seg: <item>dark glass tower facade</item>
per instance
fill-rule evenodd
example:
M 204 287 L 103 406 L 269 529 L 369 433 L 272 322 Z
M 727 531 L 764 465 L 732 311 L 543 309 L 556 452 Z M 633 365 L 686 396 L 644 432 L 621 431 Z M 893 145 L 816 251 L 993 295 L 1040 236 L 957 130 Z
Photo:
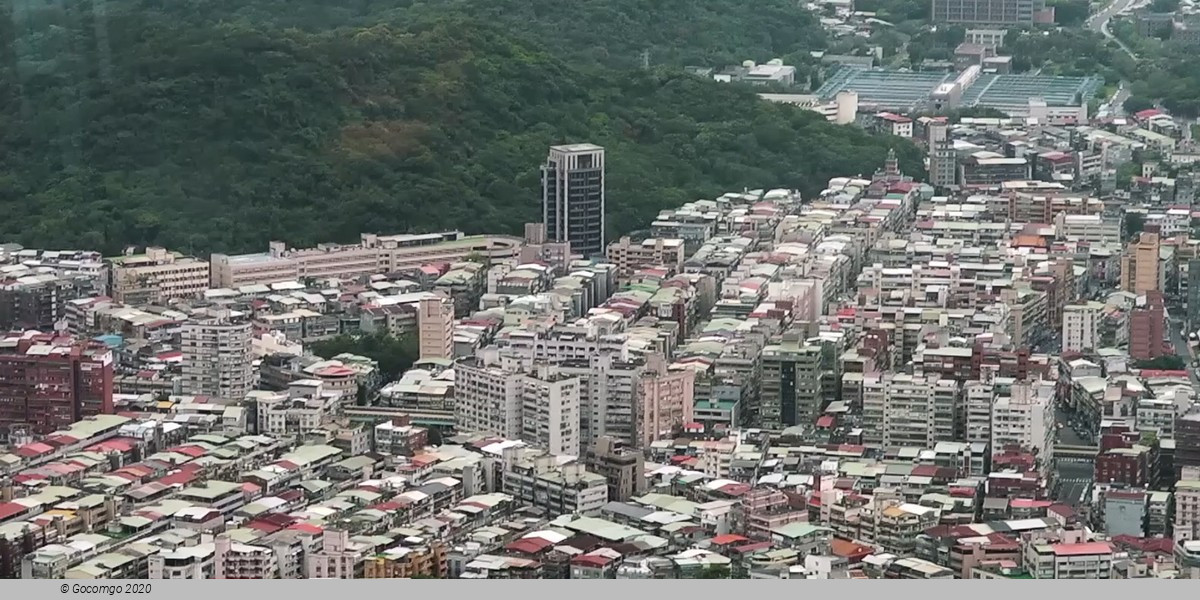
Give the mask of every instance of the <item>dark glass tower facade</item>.
M 543 216 L 548 239 L 557 242 L 570 242 L 572 251 L 589 257 L 603 255 L 605 240 L 605 155 L 602 147 L 591 144 L 573 144 L 551 147 L 546 163 L 542 168 L 542 192 Z

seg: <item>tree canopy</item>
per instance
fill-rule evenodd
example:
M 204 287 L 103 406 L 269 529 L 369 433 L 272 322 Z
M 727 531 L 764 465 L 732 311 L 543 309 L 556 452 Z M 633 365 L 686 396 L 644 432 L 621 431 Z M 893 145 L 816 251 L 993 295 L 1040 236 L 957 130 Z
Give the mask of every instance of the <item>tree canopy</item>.
M 409 369 L 419 357 L 419 350 L 416 337 L 412 335 L 398 338 L 383 334 L 365 334 L 356 336 L 348 335 L 341 335 L 330 339 L 313 342 L 310 349 L 314 355 L 329 359 L 340 354 L 349 353 L 368 357 L 376 361 L 384 381 L 390 381 Z
M 119 250 L 125 244 L 162 244 L 194 252 L 259 250 L 271 238 L 297 245 L 356 239 L 361 231 L 396 232 L 451 228 L 519 233 L 522 222 L 539 219 L 538 168 L 550 144 L 588 140 L 608 148 L 609 222 L 614 234 L 638 228 L 663 207 L 744 187 L 791 187 L 813 194 L 833 175 L 871 172 L 894 146 L 908 171 L 920 171 L 919 151 L 906 140 L 872 137 L 855 128 L 835 126 L 804 110 L 760 102 L 751 90 L 681 74 L 679 67 L 690 61 L 762 60 L 822 42 L 805 10 L 783 0 L 767 0 L 750 11 L 730 0 L 612 0 L 576 4 L 506 0 L 361 0 L 333 3 L 316 0 L 256 0 L 165 3 L 155 0 L 82 0 L 0 16 L 0 156 L 0 237 L 28 244 Z M 647 47 L 659 69 L 629 68 Z

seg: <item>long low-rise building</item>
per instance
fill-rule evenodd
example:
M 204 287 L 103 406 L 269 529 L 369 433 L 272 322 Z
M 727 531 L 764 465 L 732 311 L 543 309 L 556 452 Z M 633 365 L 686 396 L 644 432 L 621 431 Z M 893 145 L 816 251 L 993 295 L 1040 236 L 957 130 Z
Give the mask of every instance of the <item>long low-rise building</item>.
M 323 244 L 308 249 L 289 249 L 281 242 L 272 242 L 267 252 L 236 255 L 213 254 L 211 258 L 211 286 L 218 288 L 233 288 L 249 285 L 291 281 L 303 278 L 350 278 L 417 267 L 426 264 L 441 262 L 454 263 L 475 255 L 494 260 L 518 256 L 524 244 L 520 237 L 497 235 L 464 236 L 460 231 L 438 233 L 382 236 L 362 233 L 360 244 Z

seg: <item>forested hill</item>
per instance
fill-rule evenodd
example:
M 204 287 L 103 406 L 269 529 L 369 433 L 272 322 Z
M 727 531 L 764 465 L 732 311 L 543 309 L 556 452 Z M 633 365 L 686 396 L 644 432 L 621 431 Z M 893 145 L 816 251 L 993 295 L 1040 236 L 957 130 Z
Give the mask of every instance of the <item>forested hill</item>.
M 42 247 L 90 247 L 112 251 L 127 243 L 157 243 L 199 252 L 257 250 L 272 238 L 298 244 L 355 239 L 360 231 L 387 232 L 444 228 L 517 232 L 524 221 L 539 218 L 537 168 L 549 144 L 588 140 L 609 148 L 609 209 L 614 233 L 640 227 L 660 208 L 746 186 L 788 186 L 815 193 L 831 175 L 872 171 L 895 146 L 908 170 L 920 169 L 917 149 L 901 139 L 873 138 L 853 128 L 831 126 L 809 113 L 758 101 L 752 92 L 683 75 L 670 66 L 648 71 L 621 66 L 642 35 L 664 56 L 674 51 L 678 65 L 703 53 L 731 57 L 765 49 L 776 55 L 801 50 L 806 41 L 790 38 L 785 28 L 747 29 L 756 12 L 726 1 L 581 0 L 579 14 L 602 20 L 589 27 L 570 14 L 539 0 L 462 0 L 426 4 L 366 0 L 332 3 L 321 0 L 84 0 L 23 12 L 29 4 L 0 1 L 0 238 Z M 660 5 L 675 7 L 667 30 L 651 36 L 636 10 Z M 693 22 L 706 25 L 705 33 L 691 40 L 677 28 Z M 798 24 L 810 18 L 792 9 Z

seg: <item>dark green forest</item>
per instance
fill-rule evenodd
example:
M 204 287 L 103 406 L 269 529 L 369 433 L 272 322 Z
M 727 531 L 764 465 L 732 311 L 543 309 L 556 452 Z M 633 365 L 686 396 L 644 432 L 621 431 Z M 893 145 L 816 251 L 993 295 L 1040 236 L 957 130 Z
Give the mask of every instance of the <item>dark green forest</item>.
M 820 46 L 823 39 L 811 16 L 788 0 L 762 0 L 751 10 L 732 0 L 584 0 L 574 3 L 502 0 L 350 0 L 334 4 L 318 0 L 70 0 L 58 3 L 0 1 L 0 239 L 41 247 L 87 247 L 112 252 L 127 244 L 161 244 L 192 252 L 259 250 L 271 238 L 298 245 L 356 239 L 360 231 L 395 232 L 450 228 L 518 232 L 522 223 L 539 218 L 538 167 L 551 143 L 590 141 L 608 148 L 609 218 L 614 234 L 638 229 L 661 208 L 743 187 L 793 187 L 814 194 L 831 175 L 871 172 L 894 146 L 908 172 L 920 170 L 919 152 L 906 140 L 872 137 L 855 128 L 828 125 L 815 114 L 759 101 L 751 91 L 682 74 L 682 64 L 723 64 L 747 58 L 763 60 Z M 649 50 L 654 67 L 640 69 L 642 51 Z

